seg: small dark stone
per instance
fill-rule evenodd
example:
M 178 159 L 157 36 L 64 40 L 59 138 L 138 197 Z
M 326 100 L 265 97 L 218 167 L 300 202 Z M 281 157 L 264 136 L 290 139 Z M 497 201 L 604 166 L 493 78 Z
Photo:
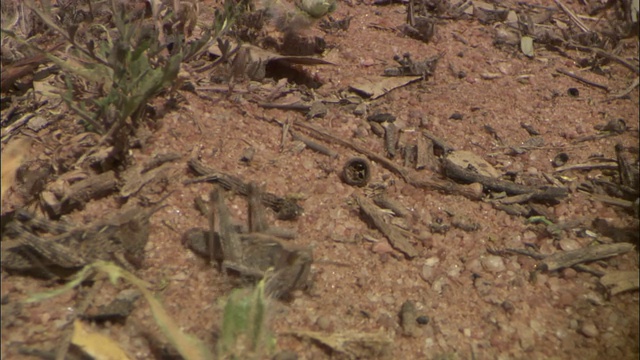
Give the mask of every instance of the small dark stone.
M 416 318 L 416 322 L 421 325 L 427 325 L 429 323 L 430 319 L 428 316 L 422 315 L 423 316 L 419 316 Z
M 510 314 L 514 312 L 515 310 L 515 308 L 513 304 L 509 301 L 504 301 L 501 305 L 504 311 Z
M 389 113 L 379 113 L 368 116 L 367 119 L 368 121 L 380 123 L 387 122 L 393 122 L 397 119 L 396 118 L 395 116 Z
M 576 88 L 569 88 L 567 92 L 569 96 L 576 97 L 580 96 L 579 95 L 579 90 Z
M 449 119 L 456 120 L 462 120 L 464 116 L 460 113 L 456 112 L 449 117 Z

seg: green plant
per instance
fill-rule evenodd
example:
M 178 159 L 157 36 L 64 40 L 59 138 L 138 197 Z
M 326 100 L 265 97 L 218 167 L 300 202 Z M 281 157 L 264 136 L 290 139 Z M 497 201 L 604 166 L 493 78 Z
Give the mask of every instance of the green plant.
M 8 36 L 27 48 L 44 55 L 61 69 L 67 88 L 60 94 L 70 108 L 82 118 L 87 129 L 103 135 L 103 143 L 113 143 L 117 139 L 126 139 L 130 128 L 137 126 L 149 101 L 154 97 L 175 85 L 182 62 L 199 54 L 209 44 L 229 29 L 241 10 L 232 0 L 226 0 L 223 9 L 217 11 L 213 23 L 209 26 L 203 26 L 202 37 L 187 43 L 184 36 L 195 29 L 198 11 L 192 10 L 160 9 L 160 2 L 151 1 L 151 18 L 146 18 L 138 12 L 129 11 L 123 2 L 114 0 L 94 3 L 89 1 L 89 11 L 80 9 L 80 2 L 71 1 L 68 6 L 53 13 L 48 1 L 42 1 L 40 8 L 31 0 L 25 4 L 34 14 L 69 45 L 63 55 L 53 55 L 34 45 L 31 41 L 6 29 L 2 30 L 3 35 Z M 66 19 L 79 17 L 90 20 L 81 22 L 74 20 L 69 25 Z M 116 150 L 124 151 L 125 145 Z M 84 26 L 83 31 L 78 30 L 79 26 Z M 183 8 L 188 5 L 181 3 Z
M 219 358 L 232 359 L 241 359 L 262 358 L 273 350 L 275 343 L 265 326 L 268 307 L 268 299 L 265 295 L 265 281 L 261 280 L 253 290 L 241 289 L 236 289 L 229 296 L 225 303 L 221 336 L 217 345 L 217 353 Z

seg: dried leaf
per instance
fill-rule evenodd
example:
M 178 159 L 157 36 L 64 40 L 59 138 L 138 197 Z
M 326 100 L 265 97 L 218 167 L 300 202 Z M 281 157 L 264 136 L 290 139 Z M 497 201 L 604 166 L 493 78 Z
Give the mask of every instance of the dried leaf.
M 523 36 L 520 41 L 520 44 L 521 50 L 526 56 L 530 57 L 534 57 L 534 55 L 533 38 L 528 36 Z
M 640 287 L 640 279 L 638 271 L 610 271 L 600 278 L 600 282 L 605 288 L 609 289 L 610 295 L 615 295 L 622 292 L 634 290 L 638 290 Z
M 79 319 L 74 322 L 74 329 L 71 341 L 72 343 L 82 349 L 88 355 L 97 360 L 126 360 L 130 358 L 122 348 L 112 339 L 106 336 L 96 332 L 92 332 L 85 327 Z
M 7 145 L 2 153 L 1 176 L 1 184 L 0 203 L 4 203 L 4 194 L 15 182 L 17 169 L 19 168 L 23 161 L 31 142 L 25 138 L 21 138 L 11 142 Z
M 422 76 L 399 76 L 395 77 L 377 76 L 369 76 L 371 77 L 357 79 L 354 83 L 350 85 L 351 89 L 373 99 L 379 98 L 392 90 L 422 79 Z

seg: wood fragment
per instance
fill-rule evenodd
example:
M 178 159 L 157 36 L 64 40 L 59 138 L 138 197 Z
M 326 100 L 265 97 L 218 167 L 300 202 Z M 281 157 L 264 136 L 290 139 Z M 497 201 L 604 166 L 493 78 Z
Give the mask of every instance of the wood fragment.
M 393 159 L 396 154 L 396 148 L 398 140 L 398 136 L 399 132 L 396 126 L 393 122 L 389 122 L 384 126 L 385 130 L 385 148 L 387 153 L 387 157 Z
M 292 110 L 301 112 L 306 113 L 311 109 L 311 105 L 303 103 L 288 104 L 266 103 L 258 103 L 258 107 L 259 106 L 266 109 Z
M 573 22 L 584 32 L 588 33 L 591 32 L 590 28 L 583 23 L 578 16 L 571 11 L 571 9 L 570 9 L 559 0 L 554 0 L 555 2 L 561 10 L 567 14 L 567 15 L 571 20 Z
M 613 296 L 626 291 L 638 290 L 640 287 L 640 281 L 639 272 L 636 270 L 632 271 L 613 271 L 607 272 L 604 276 L 600 278 L 600 283 L 606 288 L 607 288 L 611 296 Z
M 338 153 L 335 151 L 323 145 L 316 142 L 305 136 L 301 134 L 296 131 L 290 130 L 290 132 L 294 140 L 301 141 L 310 149 L 317 152 L 328 156 L 334 158 L 338 157 Z
M 402 146 L 404 158 L 404 166 L 408 168 L 414 166 L 416 159 L 417 149 L 417 145 L 409 144 L 404 144 L 406 145 Z
M 89 177 L 70 186 L 69 190 L 60 202 L 61 206 L 58 215 L 69 212 L 74 209 L 80 207 L 89 200 L 98 198 L 106 195 L 116 189 L 117 183 L 115 172 L 109 171 L 104 173 Z
M 587 79 L 578 75 L 577 75 L 572 72 L 562 69 L 556 69 L 557 72 L 572 78 L 581 82 L 587 85 L 599 88 L 608 92 L 609 92 L 609 88 L 606 86 Z
M 587 262 L 604 259 L 626 253 L 634 249 L 634 245 L 630 243 L 616 243 L 614 244 L 606 244 L 593 246 L 571 251 L 558 252 L 548 256 L 539 263 L 538 266 L 548 271 L 553 271 L 564 268 L 571 267 L 575 265 Z
M 434 143 L 431 139 L 424 136 L 419 136 L 417 141 L 416 166 L 415 165 L 416 170 L 428 169 L 434 172 L 438 172 L 438 161 L 435 157 L 434 152 Z
M 603 169 L 613 169 L 618 170 L 618 162 L 599 162 L 593 162 L 578 164 L 574 164 L 561 166 L 554 169 L 554 173 L 563 172 L 573 170 L 580 170 Z
M 417 256 L 418 252 L 415 248 L 404 235 L 404 234 L 393 226 L 386 223 L 379 209 L 368 199 L 362 196 L 356 194 L 355 197 L 357 203 L 362 211 L 373 223 L 388 239 L 391 246 L 405 254 L 409 259 Z
M 539 188 L 535 188 L 485 176 L 476 173 L 459 167 L 451 163 L 445 159 L 444 164 L 445 173 L 452 179 L 469 183 L 481 183 L 486 189 L 497 192 L 505 192 L 510 195 L 530 194 L 530 200 L 543 201 L 556 201 L 567 196 L 569 191 L 565 188 L 551 187 L 544 186 Z
M 443 150 L 445 154 L 454 150 L 455 150 L 455 148 L 447 143 L 447 142 L 441 139 L 435 135 L 426 130 L 423 130 L 421 134 L 431 140 L 434 144 L 435 145 L 443 149 Z
M 622 207 L 629 210 L 633 210 L 634 206 L 634 202 L 623 199 L 611 197 L 606 195 L 598 194 L 591 194 L 591 199 L 595 201 L 599 201 L 608 204 L 617 206 Z
M 373 197 L 373 200 L 375 204 L 382 208 L 388 209 L 393 211 L 396 216 L 402 217 L 406 217 L 410 215 L 409 211 L 400 203 L 390 198 L 384 193 L 381 193 Z

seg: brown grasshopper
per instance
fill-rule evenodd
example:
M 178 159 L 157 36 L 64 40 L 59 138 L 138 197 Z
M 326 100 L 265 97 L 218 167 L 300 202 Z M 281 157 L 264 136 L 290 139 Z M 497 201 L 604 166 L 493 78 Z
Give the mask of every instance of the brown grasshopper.
M 248 232 L 243 232 L 232 224 L 229 211 L 224 201 L 222 190 L 217 186 L 210 192 L 210 203 L 208 212 L 209 224 L 209 230 L 197 229 L 192 229 L 185 234 L 185 242 L 194 252 L 219 262 L 223 270 L 234 272 L 246 277 L 254 279 L 266 278 L 266 293 L 274 297 L 278 298 L 288 295 L 292 290 L 305 288 L 309 281 L 310 267 L 313 260 L 311 250 L 287 244 L 270 233 L 265 217 L 263 204 L 260 199 L 260 194 L 255 184 L 250 184 L 248 198 L 249 217 Z

